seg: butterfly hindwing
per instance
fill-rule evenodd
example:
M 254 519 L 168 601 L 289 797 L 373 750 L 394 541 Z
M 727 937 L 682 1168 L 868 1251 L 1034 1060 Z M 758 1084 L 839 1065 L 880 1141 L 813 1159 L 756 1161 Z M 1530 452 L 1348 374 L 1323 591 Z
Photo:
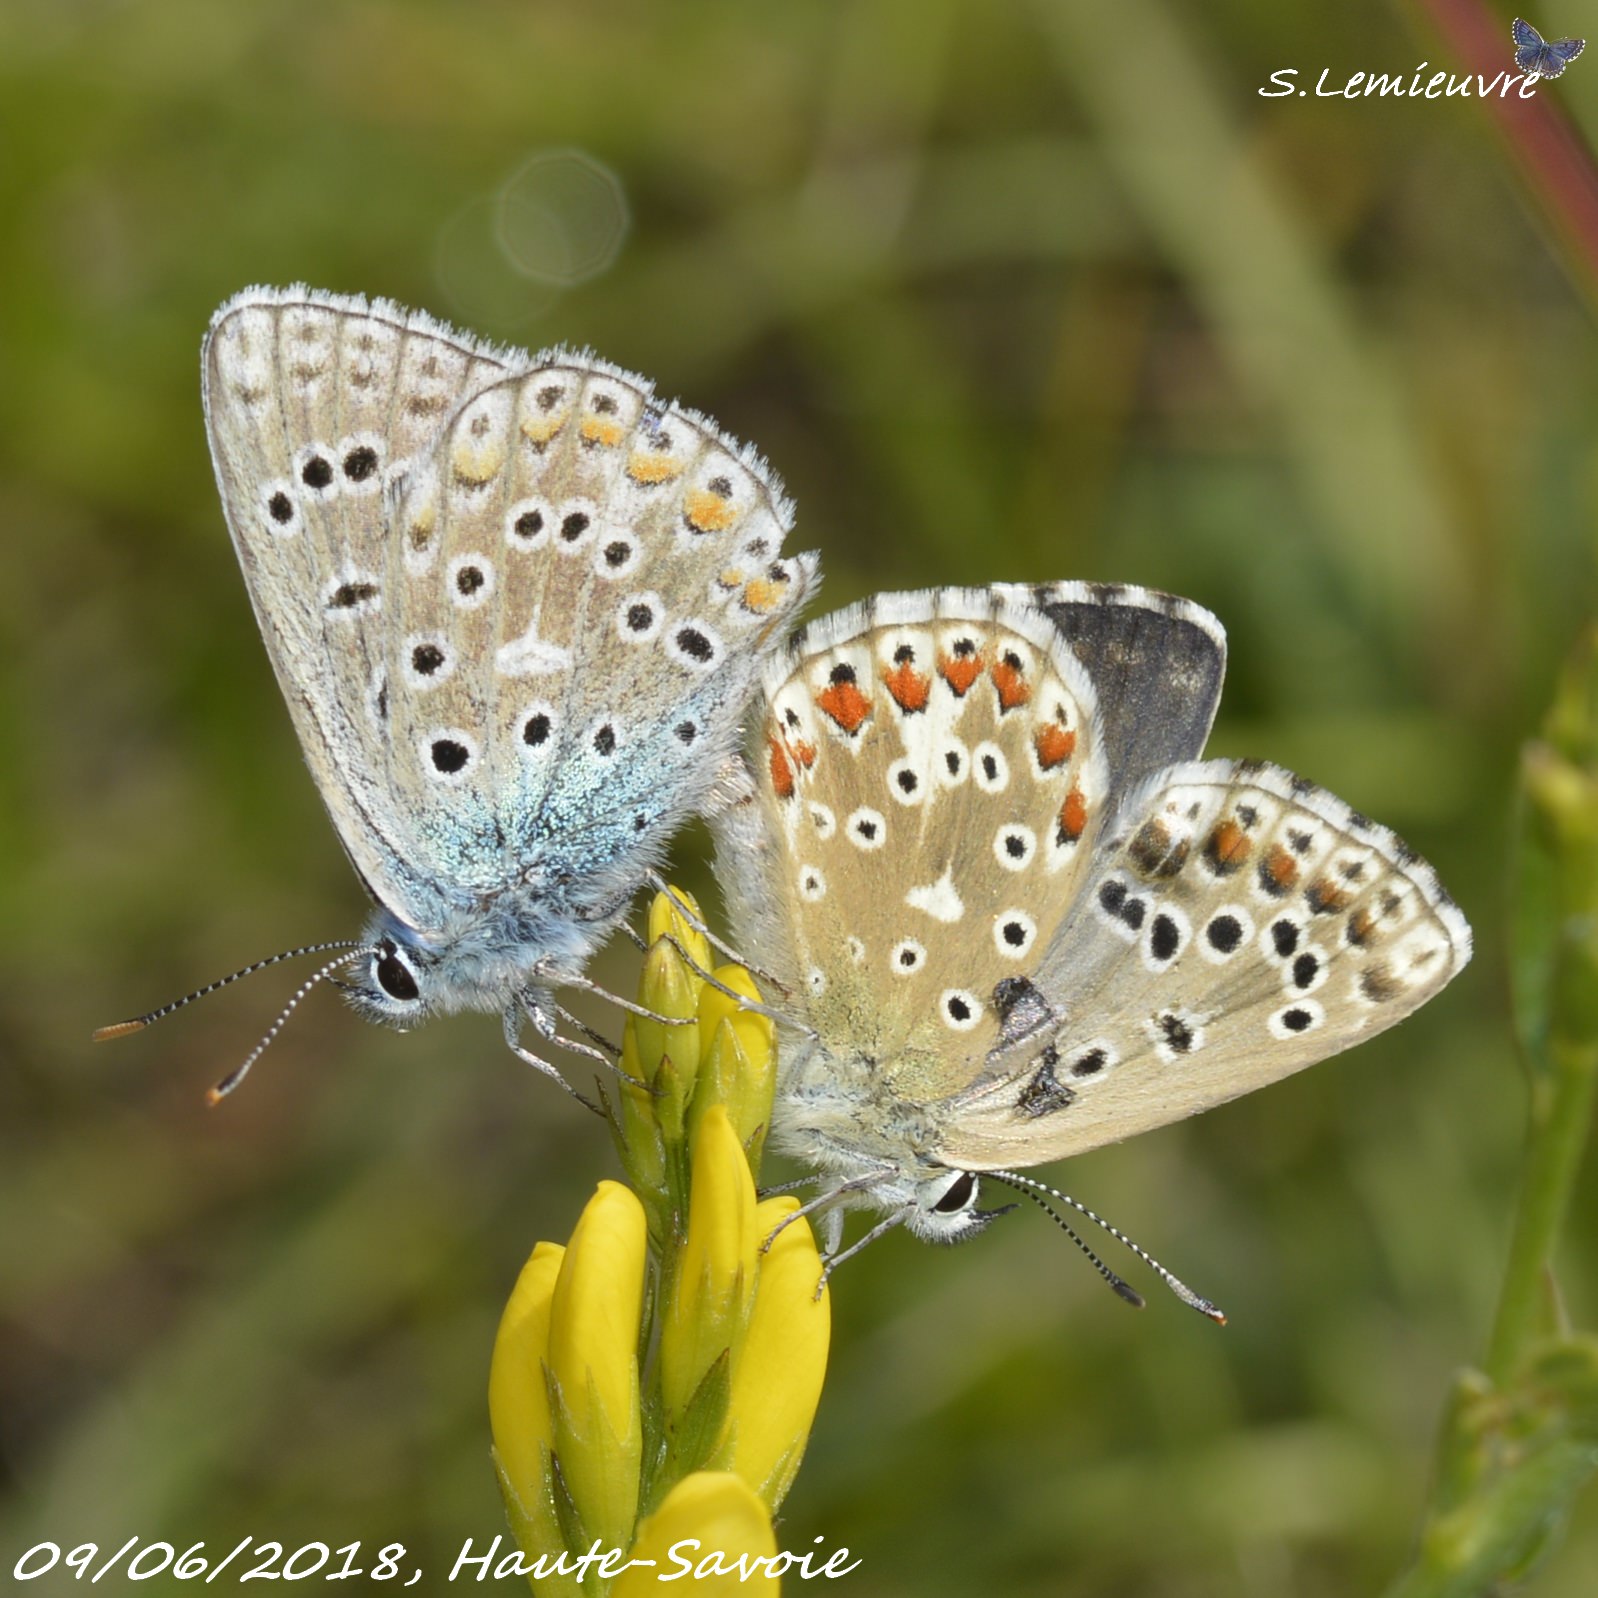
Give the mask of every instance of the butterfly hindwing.
M 1109 790 L 1092 689 L 1086 674 L 1046 617 L 983 589 L 881 596 L 810 629 L 768 676 L 760 801 L 766 849 L 754 859 L 762 881 L 732 896 L 740 931 L 761 937 L 737 907 L 763 891 L 786 926 L 779 954 L 801 996 L 803 1014 L 829 1052 L 877 1062 L 878 1081 L 898 1094 L 939 1098 L 967 1080 L 999 1038 L 1002 1020 L 990 997 L 997 983 L 1035 962 L 1072 899 Z
M 592 359 L 564 356 L 487 386 L 468 398 L 405 489 L 391 562 L 400 611 L 390 635 L 388 716 L 397 782 L 413 799 L 418 847 L 437 834 L 451 837 L 456 879 L 486 885 L 524 878 L 581 906 L 606 900 L 637 882 L 637 859 L 704 797 L 738 735 L 738 716 L 767 646 L 802 603 L 815 575 L 813 557 L 780 557 L 792 512 L 764 464 L 694 414 L 656 399 L 645 381 Z
M 940 1154 L 951 1164 L 978 1170 L 1065 1157 L 1197 1113 L 1299 1070 L 1393 1025 L 1437 992 L 1470 958 L 1470 930 L 1431 869 L 1387 829 L 1370 822 L 1321 789 L 1261 763 L 1216 761 L 1181 765 L 1159 775 L 1128 800 L 1100 839 L 1082 894 L 1031 976 L 1053 1019 L 992 1058 L 980 1081 L 933 1112 L 940 1125 Z

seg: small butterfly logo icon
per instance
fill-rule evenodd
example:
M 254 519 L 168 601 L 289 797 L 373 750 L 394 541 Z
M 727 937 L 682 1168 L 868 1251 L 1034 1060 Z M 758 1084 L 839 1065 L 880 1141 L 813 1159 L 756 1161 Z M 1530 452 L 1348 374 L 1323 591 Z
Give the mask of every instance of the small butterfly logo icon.
M 1585 48 L 1586 39 L 1568 38 L 1545 40 L 1536 29 L 1522 19 L 1516 18 L 1511 26 L 1515 47 L 1515 60 L 1517 67 L 1534 78 L 1558 78 Z

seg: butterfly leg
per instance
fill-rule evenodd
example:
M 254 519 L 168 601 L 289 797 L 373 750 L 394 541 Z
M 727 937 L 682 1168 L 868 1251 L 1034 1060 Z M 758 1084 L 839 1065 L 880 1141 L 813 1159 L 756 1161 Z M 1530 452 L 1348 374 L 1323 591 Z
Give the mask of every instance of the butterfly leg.
M 723 982 L 712 972 L 705 969 L 677 939 L 668 933 L 666 937 L 692 971 L 709 986 L 735 1001 L 741 1010 L 761 1015 L 774 1022 L 789 1027 L 814 1040 L 817 1035 L 812 1029 L 805 1026 L 793 1016 L 775 1010 L 738 992 Z
M 597 1114 L 602 1113 L 597 1106 L 571 1085 L 557 1068 L 522 1046 L 520 1039 L 522 1011 L 515 1003 L 505 1009 L 502 1018 L 506 1045 L 517 1058 L 548 1076 L 586 1108 Z M 528 1016 L 541 1036 L 567 1047 L 554 1033 L 554 1019 L 524 1000 Z M 610 1068 L 614 1069 L 610 1061 L 596 1050 L 583 1045 L 573 1051 L 590 1053 Z
M 694 1024 L 690 1019 L 667 1017 L 613 993 L 588 978 L 549 967 L 534 966 L 533 971 L 534 976 L 594 994 L 630 1014 L 663 1025 L 674 1026 Z
M 620 1058 L 620 1047 L 563 1006 L 556 1005 L 557 1013 L 562 1021 L 575 1028 L 591 1043 L 597 1046 L 613 1059 Z
M 761 1245 L 760 1253 L 767 1253 L 780 1233 L 793 1222 L 822 1210 L 826 1210 L 848 1195 L 874 1186 L 892 1173 L 884 1169 L 874 1169 L 829 1189 L 804 1203 L 781 1219 Z M 839 1208 L 826 1215 L 825 1224 L 831 1229 L 835 1216 L 837 1225 L 841 1228 L 843 1208 Z
M 908 1207 L 894 1212 L 869 1230 L 851 1246 L 841 1252 L 834 1252 L 830 1247 L 814 1296 L 819 1299 L 829 1277 L 841 1263 L 860 1252 L 870 1244 L 891 1230 L 904 1223 L 909 1213 Z

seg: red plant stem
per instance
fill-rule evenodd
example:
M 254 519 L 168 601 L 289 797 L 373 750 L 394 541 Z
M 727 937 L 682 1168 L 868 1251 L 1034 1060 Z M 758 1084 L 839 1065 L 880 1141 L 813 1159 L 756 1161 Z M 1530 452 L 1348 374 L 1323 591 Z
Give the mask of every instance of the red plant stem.
M 1546 79 L 1533 97 L 1522 99 L 1518 94 L 1483 96 L 1531 190 L 1584 271 L 1586 292 L 1598 301 L 1598 166 L 1586 141 L 1558 103 Z M 1479 0 L 1418 0 L 1465 67 L 1490 79 L 1499 71 L 1514 69 L 1509 25 Z

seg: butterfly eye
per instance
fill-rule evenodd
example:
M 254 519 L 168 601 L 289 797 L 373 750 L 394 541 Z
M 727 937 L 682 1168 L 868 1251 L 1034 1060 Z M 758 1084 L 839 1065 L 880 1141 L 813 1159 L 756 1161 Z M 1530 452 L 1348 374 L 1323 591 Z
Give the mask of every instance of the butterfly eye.
M 382 948 L 381 957 L 374 963 L 373 974 L 378 984 L 388 996 L 398 1001 L 409 1002 L 419 999 L 419 989 L 413 972 L 401 958 L 392 943 L 385 942 Z
M 970 1207 L 975 1200 L 977 1191 L 977 1179 L 971 1172 L 960 1172 L 932 1207 L 935 1213 L 946 1214 L 957 1214 Z

